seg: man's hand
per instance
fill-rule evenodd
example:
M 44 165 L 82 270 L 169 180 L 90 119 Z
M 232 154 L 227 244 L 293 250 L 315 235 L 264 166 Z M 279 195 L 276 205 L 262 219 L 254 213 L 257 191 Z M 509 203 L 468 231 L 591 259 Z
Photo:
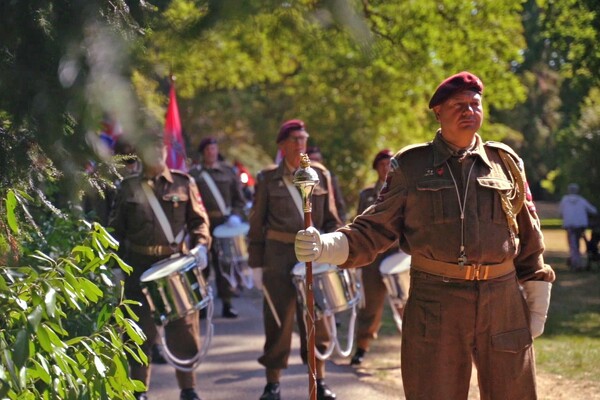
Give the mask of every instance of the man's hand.
M 318 230 L 314 227 L 310 227 L 305 230 L 301 230 L 296 234 L 295 245 L 295 251 L 297 259 L 302 262 L 311 262 L 316 260 L 320 255 L 322 251 L 322 246 L 321 236 Z

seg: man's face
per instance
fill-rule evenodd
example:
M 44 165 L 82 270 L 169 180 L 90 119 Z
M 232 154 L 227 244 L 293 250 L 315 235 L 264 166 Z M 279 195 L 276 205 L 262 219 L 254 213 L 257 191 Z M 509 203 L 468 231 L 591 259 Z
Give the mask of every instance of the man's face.
M 279 145 L 280 148 L 284 157 L 288 163 L 294 166 L 298 166 L 300 161 L 300 154 L 306 152 L 306 148 L 307 142 L 309 136 L 307 132 L 300 130 L 297 130 L 290 132 L 289 136 L 283 141 Z
M 388 171 L 389 173 L 391 160 L 390 158 L 386 158 L 378 161 L 378 162 L 376 166 L 376 169 L 378 176 L 379 181 L 385 182 L 386 178 Z
M 483 121 L 483 112 L 481 95 L 470 90 L 466 90 L 458 93 L 451 97 L 443 103 L 433 108 L 442 130 L 442 134 L 450 139 L 458 137 L 471 136 L 479 130 Z
M 203 150 L 203 154 L 204 162 L 207 164 L 211 164 L 215 163 L 218 159 L 219 149 L 217 144 L 208 144 Z

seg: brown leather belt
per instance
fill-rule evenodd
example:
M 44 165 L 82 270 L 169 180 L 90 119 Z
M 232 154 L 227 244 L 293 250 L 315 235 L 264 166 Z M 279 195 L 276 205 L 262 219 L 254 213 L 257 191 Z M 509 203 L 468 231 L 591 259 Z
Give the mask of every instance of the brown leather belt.
M 127 248 L 133 252 L 143 255 L 156 256 L 168 256 L 181 251 L 181 245 L 170 246 L 164 245 L 145 246 L 128 243 Z
M 268 230 L 266 236 L 267 239 L 279 241 L 288 244 L 292 244 L 295 242 L 295 238 L 296 234 L 295 233 L 291 233 L 272 230 Z
M 497 278 L 506 275 L 515 270 L 513 261 L 511 260 L 498 264 L 467 264 L 461 267 L 457 264 L 444 262 L 425 258 L 426 257 L 413 256 L 411 260 L 411 268 L 420 271 L 434 275 L 450 278 L 468 280 L 485 280 Z

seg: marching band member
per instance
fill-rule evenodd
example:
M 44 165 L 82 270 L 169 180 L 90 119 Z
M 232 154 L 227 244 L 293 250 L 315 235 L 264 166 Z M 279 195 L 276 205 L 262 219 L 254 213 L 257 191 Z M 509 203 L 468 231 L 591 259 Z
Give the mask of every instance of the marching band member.
M 200 264 L 206 264 L 206 249 L 210 244 L 209 221 L 193 178 L 185 173 L 167 168 L 165 162 L 166 152 L 161 135 L 157 135 L 149 155 L 142 157 L 143 167 L 140 173 L 126 177 L 119 186 L 108 224 L 114 229 L 114 236 L 120 243 L 118 254 L 127 263 L 133 267 L 133 272 L 125 278 L 125 297 L 140 302 L 141 306 L 132 308 L 140 318 L 138 324 L 148 339 L 141 346 L 150 360 L 152 344 L 156 342 L 158 332 L 147 301 L 141 289 L 140 278 L 152 265 L 182 250 L 184 234 L 189 234 L 191 246 L 197 246 L 195 254 Z M 198 353 L 200 344 L 200 327 L 198 321 L 198 312 L 194 312 L 183 318 L 171 322 L 165 326 L 167 345 L 174 355 L 183 359 L 189 359 Z M 181 391 L 180 400 L 200 400 L 195 391 L 195 373 L 176 370 L 176 377 Z M 149 366 L 143 365 L 130 358 L 130 378 L 143 382 L 149 388 L 151 375 Z M 161 225 L 160 217 L 152 209 L 150 196 L 155 197 L 162 208 L 172 230 L 178 237 L 170 243 Z M 135 394 L 138 400 L 146 400 L 148 395 L 144 392 Z M 152 192 L 145 192 L 147 187 Z
M 281 399 L 280 388 L 280 380 L 281 370 L 287 368 L 294 322 L 295 317 L 299 321 L 301 337 L 301 357 L 306 363 L 307 357 L 306 335 L 303 320 L 303 306 L 298 303 L 296 289 L 293 283 L 292 271 L 297 261 L 294 251 L 294 243 L 295 233 L 304 227 L 304 217 L 300 195 L 292 181 L 294 172 L 300 165 L 301 153 L 305 153 L 308 137 L 303 120 L 290 120 L 281 125 L 277 138 L 277 142 L 283 158 L 279 164 L 262 170 L 257 177 L 254 202 L 249 216 L 249 266 L 262 269 L 262 282 L 265 299 L 263 307 L 263 316 L 266 339 L 263 354 L 258 361 L 266 367 L 267 384 L 260 400 L 277 400 Z M 341 226 L 336 210 L 328 172 L 322 165 L 315 163 L 311 165 L 318 173 L 320 182 L 314 189 L 312 204 L 312 218 L 315 229 L 325 232 L 330 232 Z M 334 400 L 336 396 L 323 381 L 325 374 L 325 365 L 323 361 L 316 359 L 317 400 Z M 323 320 L 316 322 L 316 346 L 322 353 L 327 348 L 330 338 Z
M 232 167 L 219 160 L 219 147 L 215 137 L 206 137 L 201 140 L 198 150 L 202 157 L 201 163 L 191 168 L 190 173 L 195 179 L 210 220 L 211 232 L 216 227 L 224 223 L 234 228 L 241 224 L 245 202 L 240 183 L 235 172 Z M 224 260 L 219 259 L 219 249 L 213 244 L 210 251 L 209 263 L 214 269 L 218 296 L 222 302 L 222 318 L 238 318 L 238 313 L 232 305 L 232 298 L 234 291 L 231 283 L 223 274 L 223 269 L 230 266 L 224 265 Z M 209 272 L 208 267 L 205 272 Z

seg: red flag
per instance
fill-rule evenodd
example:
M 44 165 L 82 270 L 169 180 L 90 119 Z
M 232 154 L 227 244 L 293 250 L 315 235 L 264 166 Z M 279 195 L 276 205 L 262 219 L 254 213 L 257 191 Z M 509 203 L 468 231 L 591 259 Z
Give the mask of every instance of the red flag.
M 181 170 L 187 172 L 185 145 L 183 139 L 180 119 L 174 85 L 172 83 L 170 90 L 170 95 L 166 118 L 164 134 L 164 140 L 167 150 L 167 156 L 166 163 L 169 168 Z

